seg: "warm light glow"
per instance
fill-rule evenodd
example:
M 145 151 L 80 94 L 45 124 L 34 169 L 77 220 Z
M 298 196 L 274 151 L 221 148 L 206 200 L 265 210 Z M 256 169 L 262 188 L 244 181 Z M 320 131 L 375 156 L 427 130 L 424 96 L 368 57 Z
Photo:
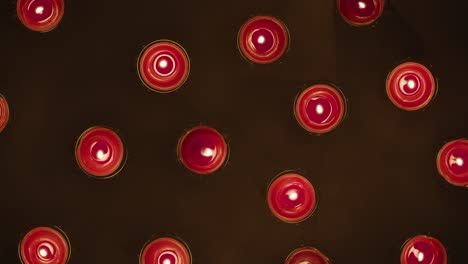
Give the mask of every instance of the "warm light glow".
M 411 89 L 414 89 L 416 87 L 416 83 L 412 80 L 411 79 L 408 83 L 408 87 Z
M 96 154 L 97 158 L 101 160 L 103 159 L 105 155 L 103 151 L 102 150 L 98 150 Z
M 43 258 L 49 257 L 48 256 L 48 251 L 45 249 L 43 248 L 39 250 L 39 255 Z
M 40 6 L 35 9 L 35 13 L 39 15 L 42 15 L 44 11 L 44 7 Z
M 169 65 L 168 64 L 167 60 L 163 60 L 165 59 L 161 60 L 159 63 L 159 65 L 161 68 L 165 68 Z
M 461 158 L 457 158 L 456 160 L 456 164 L 459 166 L 463 166 L 464 162 L 465 161 Z
M 418 261 L 421 262 L 424 260 L 424 254 L 421 252 L 419 252 L 418 255 Z
M 298 199 L 298 195 L 297 191 L 290 191 L 289 193 L 288 191 L 288 196 L 291 201 L 294 201 Z
M 322 114 L 324 111 L 324 109 L 322 105 L 320 104 L 319 103 L 316 107 L 316 111 L 318 114 Z
M 359 1 L 358 4 L 360 9 L 365 9 L 366 7 L 366 3 L 362 1 Z
M 302 261 L 298 263 L 300 264 L 313 264 L 311 262 L 306 260 L 307 261 Z
M 163 262 L 163 264 L 172 264 L 170 260 L 171 259 L 165 259 Z
M 264 44 L 266 40 L 264 36 L 259 36 L 257 40 L 259 44 Z
M 213 156 L 213 149 L 209 148 L 204 148 L 201 150 L 201 154 L 206 157 L 210 157 Z

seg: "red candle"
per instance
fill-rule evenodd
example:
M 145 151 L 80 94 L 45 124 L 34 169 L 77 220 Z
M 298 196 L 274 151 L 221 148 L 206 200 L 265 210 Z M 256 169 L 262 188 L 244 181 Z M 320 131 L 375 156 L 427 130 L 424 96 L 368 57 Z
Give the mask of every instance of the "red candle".
M 47 227 L 37 227 L 28 232 L 22 239 L 19 246 L 19 252 L 22 263 L 29 264 L 64 264 L 68 261 L 70 253 L 70 246 L 68 240 L 61 230 L 60 231 L 56 229 Z
M 51 30 L 55 28 L 59 23 L 63 16 L 64 12 L 64 0 L 17 0 L 17 14 L 20 21 L 28 28 L 33 31 L 46 32 Z
M 212 128 L 204 126 L 197 126 L 185 133 L 180 139 L 178 143 L 178 156 L 183 165 L 193 172 L 200 174 L 208 174 L 217 170 L 225 163 L 228 153 L 228 148 L 224 138 L 219 132 Z
M 398 66 L 392 71 L 390 73 L 387 79 L 386 86 L 387 95 L 395 106 L 401 109 L 409 111 L 418 110 L 428 105 L 434 96 L 436 91 L 436 82 L 432 74 L 428 68 L 421 64 L 413 62 L 407 62 Z
M 447 255 L 444 247 L 440 241 L 434 238 L 420 235 L 421 236 L 416 236 L 407 241 L 404 245 L 401 253 L 400 260 L 400 264 L 447 264 Z
M 342 94 L 336 89 L 328 85 L 322 84 L 318 84 L 308 88 L 297 97 L 295 104 L 295 116 L 299 124 L 306 130 L 312 133 L 316 133 L 320 134 L 329 132 L 336 128 L 341 122 L 344 117 L 345 111 L 345 103 Z
M 337 7 L 341 15 L 346 22 L 354 26 L 361 26 L 368 25 L 374 22 L 382 15 L 384 7 L 385 1 L 383 0 L 337 0 Z
M 140 256 L 140 263 L 143 264 L 191 264 L 191 256 L 188 247 L 181 242 L 175 239 L 171 238 L 160 238 L 150 242 L 144 247 Z
M 115 175 L 123 166 L 125 152 L 123 144 L 118 134 L 110 129 L 102 127 L 91 127 L 81 135 L 77 143 L 75 152 L 77 161 L 80 167 L 89 175 L 101 178 L 107 178 Z
M 5 98 L 1 95 L 0 96 L 0 131 L 1 133 L 6 126 L 8 122 L 9 118 L 9 109 L 8 104 Z
M 312 185 L 306 178 L 298 174 L 292 173 L 288 173 L 278 177 L 270 184 L 267 197 L 269 208 L 276 217 L 285 222 L 290 223 L 296 223 L 304 220 L 311 215 L 315 208 L 316 204 L 316 199 L 314 187 Z
M 241 53 L 249 60 L 256 63 L 263 64 L 271 63 L 279 59 L 285 52 L 289 43 L 289 35 L 286 26 L 279 20 L 273 17 L 267 16 L 256 16 L 247 21 L 241 28 L 238 35 L 238 43 Z
M 146 86 L 155 91 L 162 92 L 171 92 L 181 87 L 188 78 L 190 69 L 190 62 L 186 51 L 178 44 L 172 41 L 161 40 L 150 44 L 143 51 L 139 58 L 138 67 L 138 71 L 141 79 Z
M 323 254 L 318 250 L 314 248 L 310 247 L 304 247 L 294 250 L 287 258 L 285 264 L 331 264 L 330 260 Z
M 444 145 L 441 149 L 438 154 L 437 161 L 437 165 L 439 173 L 442 176 L 450 183 L 457 186 L 468 187 L 468 140 L 464 139 L 458 139 L 450 142 Z

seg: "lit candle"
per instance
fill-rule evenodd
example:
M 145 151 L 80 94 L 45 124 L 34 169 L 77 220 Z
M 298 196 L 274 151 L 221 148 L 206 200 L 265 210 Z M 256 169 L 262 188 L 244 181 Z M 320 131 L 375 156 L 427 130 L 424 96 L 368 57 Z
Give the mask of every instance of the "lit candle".
M 258 16 L 253 18 L 252 18 L 245 23 L 240 30 L 238 36 L 238 43 L 241 54 L 249 60 L 256 63 L 263 64 L 271 63 L 279 59 L 285 52 L 289 43 L 289 37 L 287 29 L 284 23 L 273 17 L 265 16 Z
M 122 168 L 125 154 L 124 146 L 118 134 L 110 129 L 102 127 L 92 127 L 84 132 L 80 137 L 76 146 L 76 150 L 75 152 L 77 161 L 79 165 L 83 170 L 83 171 L 92 176 L 103 178 L 107 178 L 115 175 Z
M 345 111 L 345 102 L 341 93 L 336 89 L 328 85 L 322 84 L 318 84 L 310 87 L 303 91 L 297 98 L 295 104 L 295 116 L 299 124 L 306 130 L 312 133 L 320 134 L 329 132 L 336 128 L 341 122 L 344 117 Z
M 368 25 L 374 22 L 382 15 L 384 7 L 385 1 L 383 0 L 337 0 L 337 7 L 341 15 L 346 22 L 352 25 L 357 26 L 361 26 Z
M 457 186 L 468 187 L 468 140 L 464 139 L 460 139 L 449 142 L 443 146 L 440 150 L 438 154 L 437 161 L 437 165 L 439 173 L 442 176 L 450 183 Z
M 400 260 L 400 264 L 447 264 L 447 256 L 446 251 L 444 247 L 440 241 L 434 238 L 420 235 L 421 236 L 416 236 L 407 241 L 404 245 L 401 253 Z
M 387 78 L 386 87 L 386 91 L 389 98 L 394 105 L 401 109 L 409 111 L 419 110 L 429 104 L 436 92 L 436 82 L 432 74 L 428 68 L 421 64 L 413 62 L 408 62 L 401 64 L 391 71 Z
M 288 223 L 296 223 L 304 220 L 311 215 L 315 208 L 316 204 L 315 190 L 311 183 L 303 176 L 293 173 L 287 173 L 276 178 L 269 186 L 267 198 L 270 209 L 277 218 Z
M 64 0 L 17 0 L 17 11 L 18 17 L 23 24 L 32 31 L 46 32 L 51 30 L 55 28 L 59 23 L 63 16 L 64 12 Z
M 178 145 L 178 156 L 180 161 L 190 170 L 199 174 L 208 174 L 217 170 L 225 163 L 228 152 L 228 148 L 223 136 L 219 132 L 212 128 L 204 126 L 199 126 L 193 128 L 184 134 L 180 139 Z
M 314 248 L 310 247 L 304 247 L 294 250 L 287 258 L 285 264 L 331 264 L 330 260 L 323 254 L 318 250 Z
M 138 71 L 141 79 L 146 86 L 155 91 L 162 92 L 171 92 L 181 87 L 189 76 L 190 64 L 188 56 L 185 50 L 177 43 L 170 41 L 156 41 L 145 48 L 139 58 L 138 67 Z
M 39 227 L 31 230 L 23 237 L 20 243 L 19 249 L 21 261 L 24 263 L 33 264 L 64 264 L 68 261 L 70 253 L 69 244 L 68 240 L 61 230 L 47 227 Z
M 6 126 L 9 120 L 9 109 L 8 104 L 5 98 L 0 94 L 0 132 L 2 132 Z
M 143 264 L 191 264 L 191 256 L 188 247 L 182 242 L 178 240 L 171 238 L 159 238 L 150 242 L 144 247 L 140 256 L 140 263 Z

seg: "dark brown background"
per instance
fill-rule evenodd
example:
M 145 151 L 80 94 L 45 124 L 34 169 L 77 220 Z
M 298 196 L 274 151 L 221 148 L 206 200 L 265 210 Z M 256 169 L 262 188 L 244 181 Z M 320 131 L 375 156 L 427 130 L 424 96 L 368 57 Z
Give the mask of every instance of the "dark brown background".
M 17 263 L 17 244 L 23 233 L 38 225 L 59 225 L 68 234 L 72 245 L 71 263 L 137 263 L 140 249 L 151 236 L 177 235 L 190 245 L 194 264 L 282 263 L 291 250 L 302 245 L 316 246 L 337 263 L 398 263 L 401 244 L 415 234 L 430 234 L 440 239 L 447 247 L 450 264 L 468 263 L 468 190 L 450 186 L 438 175 L 435 164 L 436 152 L 446 141 L 468 136 L 468 90 L 465 85 L 468 68 L 465 7 L 444 1 L 408 0 L 388 1 L 383 17 L 373 27 L 355 28 L 347 25 L 338 14 L 333 0 L 183 1 L 115 1 L 68 0 L 61 25 L 46 35 L 29 31 L 16 19 L 15 1 L 5 0 L 0 2 L 1 56 L 0 92 L 8 99 L 12 113 L 10 122 L 0 137 L 0 243 L 1 263 Z M 191 75 L 184 87 L 172 94 L 158 94 L 145 89 L 136 75 L 136 59 L 144 45 L 162 37 L 176 41 L 185 47 L 191 59 Z M 128 159 L 123 171 L 114 179 L 101 181 L 88 178 L 79 170 L 74 159 L 74 145 L 81 132 L 92 125 L 105 125 L 117 129 L 127 143 Z M 318 80 L 331 81 L 341 88 L 348 100 L 348 112 L 344 123 L 334 132 L 321 136 L 308 135 L 296 122 L 292 112 L 294 98 L 298 92 Z M 265 198 L 267 185 L 276 174 L 294 168 L 309 178 L 318 190 L 319 205 L 313 216 L 303 223 L 295 225 L 282 223 L 270 214 Z M 286 23 L 290 31 L 291 47 L 281 62 L 266 66 L 250 64 L 237 52 L 236 33 L 245 20 L 256 14 L 275 15 Z M 428 64 L 439 80 L 439 91 L 435 101 L 425 111 L 404 112 L 393 106 L 385 95 L 385 79 L 392 67 L 409 58 Z M 178 138 L 185 130 L 199 123 L 215 126 L 228 138 L 231 151 L 228 165 L 213 175 L 201 176 L 191 174 L 177 162 L 175 149 Z

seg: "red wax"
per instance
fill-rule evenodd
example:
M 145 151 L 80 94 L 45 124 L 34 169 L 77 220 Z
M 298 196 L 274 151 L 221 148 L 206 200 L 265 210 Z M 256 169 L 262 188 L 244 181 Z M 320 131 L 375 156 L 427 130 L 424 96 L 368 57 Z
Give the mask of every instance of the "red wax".
M 389 75 L 387 79 L 386 86 L 387 95 L 394 105 L 401 109 L 409 111 L 418 110 L 426 106 L 431 101 L 435 94 L 436 90 L 436 82 L 432 74 L 426 66 L 413 62 L 406 62 L 396 67 Z
M 266 64 L 271 63 L 279 59 L 285 52 L 289 43 L 289 35 L 286 26 L 276 18 L 267 16 L 258 16 L 253 18 L 252 18 L 245 23 L 240 30 L 238 36 L 238 44 L 241 52 L 245 57 L 253 62 L 261 64 Z
M 0 96 L 0 131 L 1 133 L 6 126 L 8 122 L 9 118 L 9 109 L 8 104 L 5 98 L 1 95 Z
M 385 3 L 385 0 L 337 0 L 337 7 L 340 13 L 344 20 L 350 24 L 355 26 L 359 26 L 368 25 L 374 22 L 382 15 Z
M 331 263 L 328 258 L 324 255 L 318 250 L 314 248 L 310 247 L 305 247 L 294 250 L 287 258 L 285 264 L 331 264 Z
M 150 242 L 144 247 L 140 256 L 140 263 L 143 264 L 191 264 L 191 256 L 189 251 L 187 247 L 181 242 L 175 239 L 171 238 L 160 238 Z
M 92 127 L 85 131 L 80 137 L 77 143 L 75 152 L 77 161 L 81 168 L 89 175 L 99 177 L 104 177 L 104 178 L 113 176 L 122 168 L 125 152 L 123 144 L 117 133 L 107 128 L 101 127 Z
M 400 260 L 400 264 L 447 264 L 447 258 L 446 251 L 444 247 L 440 241 L 434 238 L 420 235 L 421 236 L 416 236 L 407 241 L 404 246 L 401 253 Z
M 300 175 L 292 173 L 288 173 L 280 176 L 273 181 L 269 187 L 267 198 L 270 209 L 275 216 L 281 220 L 288 223 L 296 223 L 304 220 L 311 215 L 315 208 L 316 203 L 315 190 L 311 183 L 304 177 Z
M 201 174 L 208 174 L 213 172 L 220 168 L 224 163 L 228 154 L 228 148 L 223 136 L 219 132 L 212 128 L 204 126 L 199 126 L 193 128 L 184 134 L 180 139 L 178 143 L 178 156 L 180 160 L 187 168 L 196 173 Z
M 26 234 L 21 241 L 19 247 L 19 252 L 21 260 L 24 264 L 64 264 L 68 261 L 70 253 L 69 242 L 62 232 L 52 228 L 46 227 L 39 227 L 33 229 Z
M 59 23 L 63 16 L 64 12 L 64 0 L 17 0 L 17 13 L 18 17 L 23 24 L 32 31 L 46 32 L 51 30 L 55 28 Z
M 138 70 L 140 77 L 145 85 L 154 91 L 163 92 L 170 92 L 175 90 L 182 86 L 188 77 L 190 69 L 190 64 L 188 56 L 185 50 L 178 44 L 172 41 L 161 40 L 148 45 L 143 51 L 139 58 L 138 66 Z
M 299 95 L 295 103 L 295 116 L 299 124 L 308 131 L 314 133 L 326 133 L 331 131 L 337 127 L 341 122 L 345 113 L 345 105 L 343 97 L 338 90 L 328 85 L 322 84 L 318 84 L 308 88 Z
M 441 149 L 438 154 L 437 161 L 437 165 L 440 175 L 444 177 L 448 182 L 454 185 L 459 186 L 468 187 L 468 140 L 464 139 L 458 139 L 450 142 L 444 145 Z

